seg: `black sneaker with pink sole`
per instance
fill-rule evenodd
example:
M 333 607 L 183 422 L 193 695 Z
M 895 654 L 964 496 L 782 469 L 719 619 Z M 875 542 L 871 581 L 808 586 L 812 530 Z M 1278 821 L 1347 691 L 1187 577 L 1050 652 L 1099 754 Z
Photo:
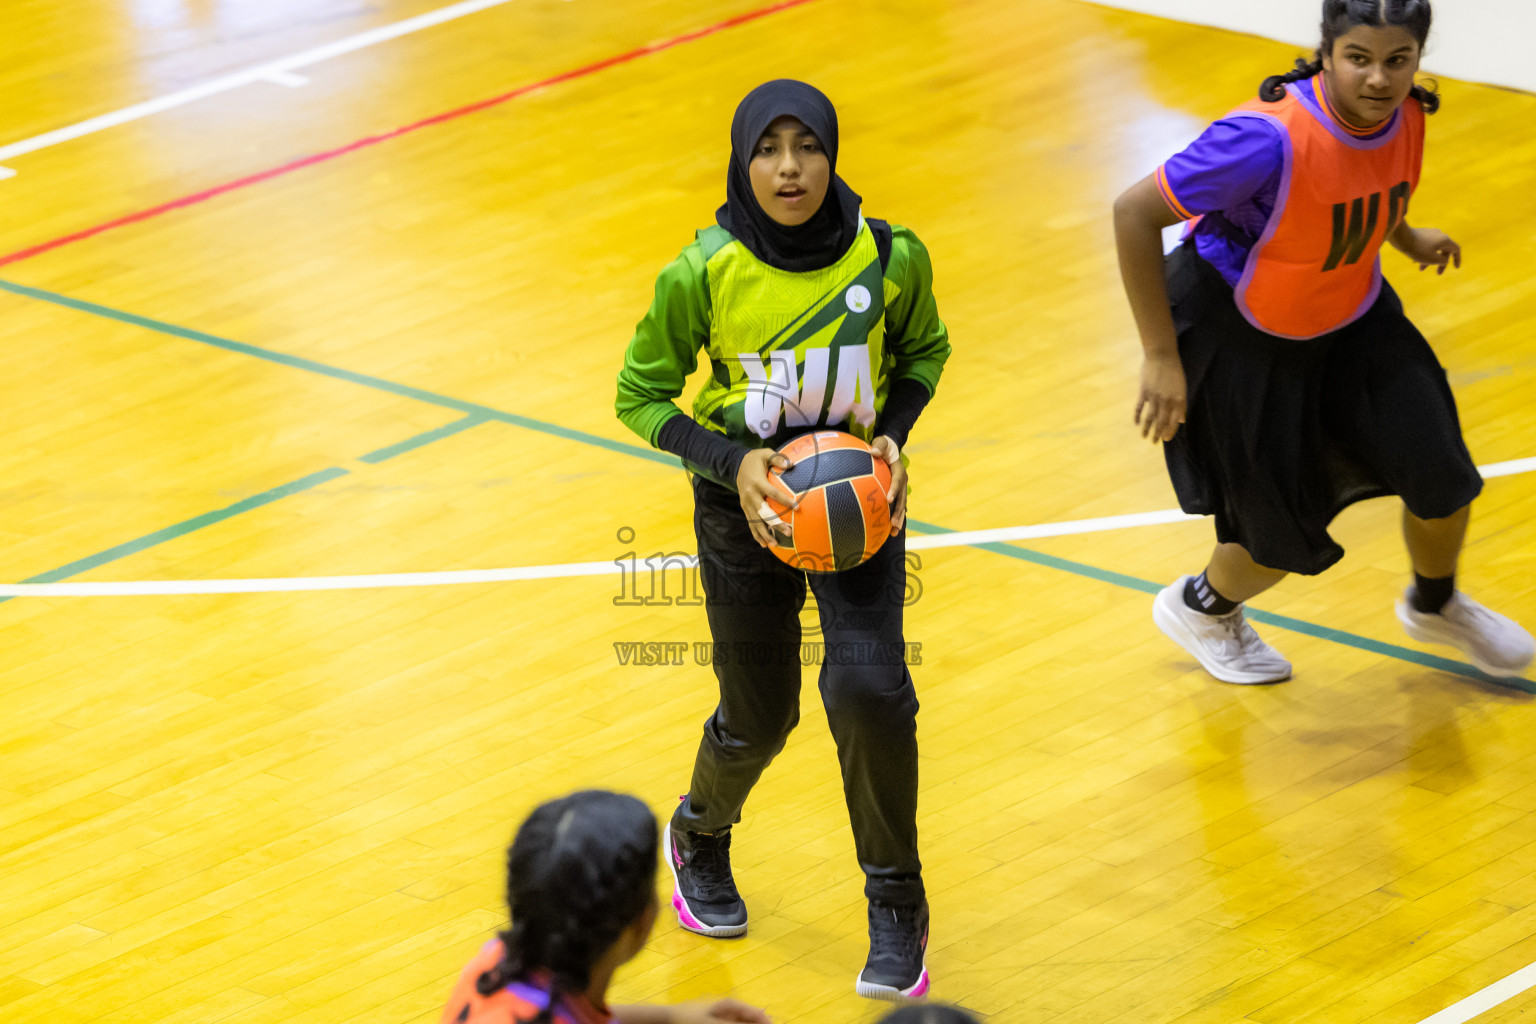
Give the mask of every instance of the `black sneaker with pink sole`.
M 736 887 L 730 866 L 729 851 L 731 841 L 729 828 L 713 834 L 684 831 L 669 823 L 666 838 L 666 858 L 674 879 L 673 905 L 682 928 L 709 937 L 731 937 L 743 935 L 747 929 L 747 909 Z
M 868 960 L 856 983 L 856 992 L 864 997 L 894 1002 L 921 1001 L 928 994 L 930 979 L 925 960 L 929 923 L 929 910 L 926 901 L 914 904 L 894 904 L 873 900 L 869 904 L 870 951 Z

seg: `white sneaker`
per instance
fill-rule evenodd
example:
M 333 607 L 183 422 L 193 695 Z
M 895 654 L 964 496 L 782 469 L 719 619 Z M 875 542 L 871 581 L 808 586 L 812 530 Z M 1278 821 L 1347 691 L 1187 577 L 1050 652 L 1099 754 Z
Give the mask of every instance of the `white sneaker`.
M 1261 639 L 1245 619 L 1243 604 L 1227 615 L 1213 616 L 1190 609 L 1182 597 L 1189 577 L 1184 575 L 1159 593 L 1154 601 L 1153 620 L 1160 630 L 1190 654 L 1211 674 L 1221 681 L 1236 684 L 1251 684 L 1278 682 L 1291 677 L 1291 664 Z
M 1396 603 L 1397 616 L 1410 637 L 1421 642 L 1445 644 L 1457 648 L 1485 673 L 1497 677 L 1516 678 L 1530 665 L 1536 653 L 1536 640 L 1516 622 L 1487 608 L 1458 590 L 1438 613 L 1419 612 L 1411 603 L 1414 589 L 1411 585 Z

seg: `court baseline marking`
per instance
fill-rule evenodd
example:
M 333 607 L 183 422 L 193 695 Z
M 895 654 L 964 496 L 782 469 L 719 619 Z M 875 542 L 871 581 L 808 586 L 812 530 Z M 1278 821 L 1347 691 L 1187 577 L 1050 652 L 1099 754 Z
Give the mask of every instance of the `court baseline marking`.
M 79 573 L 58 570 L 15 584 L 0 583 L 0 596 L 69 597 L 299 592 L 329 590 L 407 588 L 611 575 L 620 572 L 627 563 L 611 560 L 483 569 L 395 572 L 324 576 L 118 581 L 67 583 L 55 582 Z M 905 548 L 911 552 L 969 546 L 990 551 L 1005 541 L 1070 536 L 1197 520 L 1205 517 L 1173 509 L 973 531 L 958 531 L 911 519 L 911 534 Z M 265 493 L 270 499 L 249 498 L 214 513 L 206 524 L 202 516 L 148 536 L 171 539 L 204 525 L 303 490 L 327 480 L 309 480 L 322 474 L 315 474 Z M 494 419 L 477 413 L 359 458 L 364 463 L 380 462 Z M 676 568 L 697 569 L 697 556 L 680 552 L 658 553 L 641 560 L 655 570 Z M 1095 570 L 1095 578 L 1155 594 L 1163 585 L 1106 570 Z M 124 556 L 154 545 L 135 542 L 122 546 Z M 113 560 L 91 555 L 89 568 Z M 1094 568 L 1073 562 L 1071 572 Z
M 459 411 L 467 415 L 461 430 L 485 421 L 497 421 L 673 466 L 680 465 L 674 457 L 647 447 L 625 443 L 375 377 L 251 345 L 40 289 L 0 279 L 0 290 L 187 340 L 194 341 Z M 977 537 L 1000 537 L 999 531 L 955 531 L 909 519 L 911 531 L 932 536 L 914 539 L 914 548 L 942 546 L 947 535 L 959 535 L 953 546 L 964 545 L 1142 592 L 1157 593 L 1163 586 L 1154 582 L 993 540 L 978 542 Z M 40 575 L 0 589 L 0 601 L 31 592 L 19 589 L 27 585 L 53 583 L 278 499 L 328 481 L 320 480 L 281 494 L 267 492 L 218 511 L 195 518 Z M 1468 664 L 1262 610 L 1248 610 L 1254 620 L 1419 665 L 1519 689 L 1533 687 L 1524 681 L 1496 680 Z M 379 451 L 399 454 L 458 432 L 445 426 Z M 1152 517 L 1156 521 L 1172 521 L 1170 511 L 1107 517 L 1123 529 L 1129 519 Z M 1045 524 L 1041 526 L 1004 528 L 1012 537 L 1062 524 Z M 537 572 L 551 567 L 524 567 L 510 570 L 481 570 L 477 572 Z M 1536 464 L 1536 458 L 1496 464 L 1505 467 Z M 575 563 L 590 567 L 583 575 L 597 574 L 594 565 L 607 563 Z M 1077 526 L 1095 521 L 1087 520 L 1064 525 Z M 314 479 L 318 473 L 285 487 Z M 335 476 L 348 472 L 335 467 Z M 529 575 L 514 578 L 551 578 Z M 179 581 L 143 581 L 169 584 Z
M 354 589 L 407 588 L 611 575 L 621 572 L 629 564 L 619 560 L 562 563 L 504 568 L 383 573 L 325 576 L 84 582 L 64 583 L 59 581 L 289 495 L 296 494 L 349 472 L 333 467 L 194 518 L 17 584 L 0 583 L 0 601 L 12 597 L 78 597 L 299 592 Z M 1155 513 L 1041 524 L 1020 528 L 1039 538 L 1127 528 L 1124 520 L 1146 518 L 1144 525 L 1171 520 Z M 1000 531 L 949 531 L 934 525 L 912 521 L 912 529 L 924 534 L 907 538 L 907 550 L 927 550 L 978 545 L 971 537 Z M 491 420 L 472 415 L 358 459 L 363 462 L 378 462 Z M 697 557 L 689 553 L 660 553 L 642 560 L 652 571 L 698 568 Z
M 78 231 L 1 256 L 0 266 L 6 266 L 58 248 L 179 209 L 196 205 L 233 191 L 269 180 L 401 137 L 427 127 L 445 123 L 497 106 L 524 95 L 555 84 L 585 77 L 606 69 L 658 53 L 791 9 L 813 3 L 817 0 L 781 0 L 775 3 L 660 42 L 650 44 L 521 86 L 505 93 L 420 120 L 384 133 L 368 136 L 343 146 L 301 158 Z
M 307 83 L 305 77 L 294 74 L 296 70 L 363 49 L 498 6 L 508 4 L 514 0 L 465 0 L 452 5 L 365 31 L 300 53 L 237 71 L 167 95 L 136 104 L 26 139 L 0 146 L 0 162 L 41 150 L 189 104 L 214 95 L 259 82 L 297 87 Z
M 345 474 L 349 471 L 335 467 L 180 523 L 16 584 L 0 584 L 0 604 L 14 597 L 72 597 L 151 596 L 310 592 L 335 590 L 409 588 L 614 575 L 626 569 L 623 559 L 490 569 L 328 576 L 64 583 L 56 582 L 130 555 L 287 496 L 305 491 Z M 923 535 L 909 538 L 909 551 L 965 546 L 1149 594 L 1159 593 L 1164 584 L 1005 543 L 968 541 L 965 533 L 910 519 L 910 530 Z M 1412 663 L 1527 692 L 1536 692 L 1536 683 L 1517 679 L 1496 679 L 1465 663 L 1252 607 L 1246 613 L 1254 621 Z M 390 457 L 490 420 L 468 417 L 396 445 Z M 649 572 L 697 568 L 697 556 L 681 553 L 661 553 L 645 560 Z M 1087 532 L 1079 527 L 1095 520 L 1025 527 L 1041 537 Z
M 1536 964 L 1531 964 L 1495 982 L 1421 1021 L 1420 1024 L 1462 1024 L 1524 992 L 1536 985 Z

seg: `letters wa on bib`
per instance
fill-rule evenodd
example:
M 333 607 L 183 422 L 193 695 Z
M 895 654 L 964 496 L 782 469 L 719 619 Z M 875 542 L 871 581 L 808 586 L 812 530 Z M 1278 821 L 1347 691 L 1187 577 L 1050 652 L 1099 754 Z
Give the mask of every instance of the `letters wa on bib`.
M 1193 222 L 1168 262 L 1168 287 L 1188 389 L 1187 420 L 1164 450 L 1173 485 L 1185 512 L 1215 515 L 1218 541 L 1239 543 L 1263 566 L 1306 574 L 1320 573 L 1343 556 L 1326 527 L 1343 507 L 1366 498 L 1397 494 L 1420 519 L 1447 517 L 1472 501 L 1483 485 L 1465 445 L 1445 372 L 1381 272 L 1379 251 L 1404 218 L 1421 173 L 1425 118 L 1419 101 L 1411 97 L 1383 123 L 1370 129 L 1353 128 L 1333 111 L 1323 84 L 1316 78 L 1289 84 L 1279 102 L 1250 101 L 1211 125 L 1201 137 L 1155 172 L 1160 191 L 1173 212 Z

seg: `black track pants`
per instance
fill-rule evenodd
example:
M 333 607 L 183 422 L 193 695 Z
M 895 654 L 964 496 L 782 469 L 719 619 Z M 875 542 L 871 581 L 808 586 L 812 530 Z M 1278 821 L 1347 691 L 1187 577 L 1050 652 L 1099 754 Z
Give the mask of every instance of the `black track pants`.
M 793 570 L 753 540 L 736 493 L 695 477 L 695 529 L 721 702 L 705 725 L 689 791 L 675 819 L 680 828 L 708 833 L 735 824 L 751 789 L 798 722 L 802 662 L 820 660 L 819 686 L 837 749 L 858 859 L 866 877 L 866 896 L 896 903 L 923 898 L 915 819 L 917 794 L 916 692 L 903 655 L 903 615 L 906 586 L 905 532 L 888 539 L 873 558 L 855 569 L 833 574 L 807 574 Z M 821 643 L 803 643 L 799 614 L 805 602 L 807 579 L 817 601 L 822 629 Z

